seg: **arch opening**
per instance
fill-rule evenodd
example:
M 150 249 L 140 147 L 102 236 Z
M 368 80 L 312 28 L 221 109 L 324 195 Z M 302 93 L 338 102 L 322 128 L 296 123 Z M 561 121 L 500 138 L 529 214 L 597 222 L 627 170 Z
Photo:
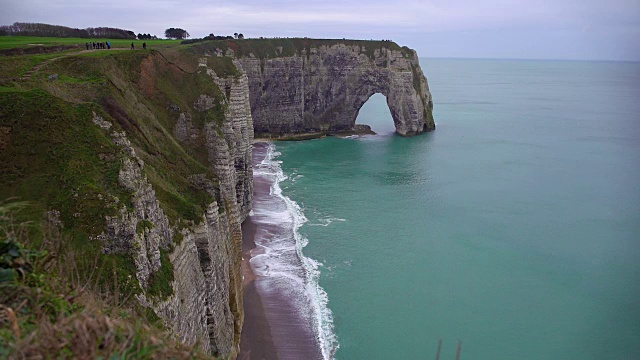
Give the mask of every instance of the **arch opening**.
M 385 135 L 393 133 L 396 131 L 395 124 L 388 105 L 386 96 L 380 93 L 375 93 L 363 104 L 358 113 L 355 124 L 369 125 L 376 134 Z

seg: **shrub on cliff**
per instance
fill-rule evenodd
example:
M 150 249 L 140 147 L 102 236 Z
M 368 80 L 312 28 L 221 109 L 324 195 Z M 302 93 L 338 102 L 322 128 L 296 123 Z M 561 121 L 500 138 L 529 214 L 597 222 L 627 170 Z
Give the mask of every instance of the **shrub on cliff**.
M 233 36 L 216 36 L 213 34 L 211 34 L 203 38 L 190 39 L 181 41 L 180 45 L 183 45 L 197 43 L 210 40 L 230 40 L 228 39 L 234 40 Z

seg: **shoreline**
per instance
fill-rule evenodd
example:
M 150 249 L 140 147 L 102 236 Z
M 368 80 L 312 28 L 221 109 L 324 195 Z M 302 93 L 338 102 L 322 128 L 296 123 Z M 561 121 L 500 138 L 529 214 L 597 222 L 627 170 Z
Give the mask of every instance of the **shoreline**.
M 363 124 L 356 124 L 350 129 L 328 132 L 330 131 L 322 131 L 302 133 L 294 133 L 273 135 L 264 133 L 256 135 L 253 140 L 253 144 L 264 143 L 275 141 L 299 141 L 317 139 L 329 137 L 333 137 L 342 138 L 352 136 L 377 135 L 377 133 L 373 131 L 369 125 Z
M 242 225 L 242 263 L 243 285 L 243 306 L 245 314 L 243 327 L 241 335 L 239 359 L 241 360 L 262 359 L 266 360 L 277 359 L 277 355 L 271 334 L 271 330 L 267 321 L 261 298 L 254 284 L 256 277 L 250 266 L 251 250 L 255 249 L 256 245 L 254 239 L 257 228 L 256 224 L 248 217 Z
M 260 213 L 269 212 L 269 206 L 277 206 L 277 198 L 271 194 L 273 180 L 255 173 L 259 164 L 266 158 L 269 142 L 254 142 L 253 154 L 254 174 L 254 213 L 245 220 L 242 225 L 243 238 L 242 242 L 243 304 L 245 314 L 238 359 L 246 360 L 257 359 L 263 360 L 278 359 L 324 359 L 312 324 L 296 306 L 296 297 L 287 290 L 277 277 L 259 275 L 260 271 L 269 273 L 269 265 L 258 264 L 258 273 L 253 270 L 251 260 L 266 252 L 258 247 L 257 242 L 273 240 L 274 235 L 282 232 L 283 228 L 265 219 Z

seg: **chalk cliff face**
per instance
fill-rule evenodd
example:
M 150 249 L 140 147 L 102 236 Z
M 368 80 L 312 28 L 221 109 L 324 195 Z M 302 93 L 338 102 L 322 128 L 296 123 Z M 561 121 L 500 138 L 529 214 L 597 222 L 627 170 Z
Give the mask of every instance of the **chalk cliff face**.
M 181 108 L 173 103 L 169 105 L 176 120 L 173 131 L 175 137 L 186 149 L 201 141 L 210 171 L 216 178 L 196 173 L 188 175 L 192 186 L 209 194 L 213 200 L 208 206 L 199 223 L 187 222 L 180 228 L 170 223 L 152 185 L 145 174 L 145 163 L 137 154 L 125 132 L 110 131 L 112 124 L 94 113 L 93 123 L 109 133 L 112 140 L 126 155 L 119 174 L 119 184 L 132 193 L 132 208 L 122 207 L 117 216 L 107 217 L 107 230 L 97 238 L 105 244 L 103 251 L 108 254 L 132 254 L 136 269 L 136 276 L 142 292 L 136 296 L 139 303 L 152 309 L 184 342 L 192 344 L 198 342 L 205 351 L 224 356 L 236 354 L 243 320 L 241 260 L 241 224 L 251 211 L 253 178 L 252 161 L 253 125 L 250 111 L 248 81 L 246 75 L 240 72 L 233 76 L 220 77 L 207 64 L 207 58 L 203 56 L 194 72 L 205 77 L 220 89 L 219 100 L 212 94 L 200 94 L 191 106 Z M 167 296 L 159 296 L 151 291 L 152 279 L 162 272 L 163 266 L 171 269 L 171 290 Z M 194 119 L 207 115 L 209 111 L 215 111 L 218 106 L 224 109 L 223 121 L 206 121 L 198 126 Z M 165 259 L 161 257 L 163 249 L 169 254 Z
M 236 77 L 220 78 L 208 65 L 205 57 L 200 62 L 198 71 L 205 72 L 218 87 L 226 90 L 225 100 L 226 104 L 225 119 L 221 127 L 214 123 L 208 123 L 201 129 L 195 129 L 205 140 L 210 167 L 218 177 L 219 187 L 204 178 L 193 176 L 194 185 L 208 190 L 217 200 L 210 204 L 200 225 L 183 230 L 184 240 L 172 253 L 175 280 L 173 286 L 175 295 L 162 303 L 151 305 L 166 322 L 174 327 L 175 332 L 189 342 L 200 339 L 205 349 L 221 355 L 234 354 L 237 349 L 243 320 L 242 299 L 241 250 L 242 239 L 241 224 L 250 212 L 253 187 L 252 155 L 253 127 L 249 104 L 247 76 L 242 74 Z M 194 106 L 194 111 L 208 111 L 215 105 L 203 95 Z
M 256 137 L 284 137 L 300 134 L 330 134 L 352 129 L 360 109 L 370 96 L 376 93 L 385 94 L 398 135 L 409 136 L 433 130 L 435 126 L 432 114 L 433 103 L 426 79 L 422 72 L 415 51 L 405 48 L 383 47 L 372 50 L 365 47 L 366 42 L 347 44 L 320 45 L 316 47 L 308 47 L 293 55 L 273 58 L 258 58 L 252 53 L 241 58 L 239 62 L 249 78 L 250 100 Z

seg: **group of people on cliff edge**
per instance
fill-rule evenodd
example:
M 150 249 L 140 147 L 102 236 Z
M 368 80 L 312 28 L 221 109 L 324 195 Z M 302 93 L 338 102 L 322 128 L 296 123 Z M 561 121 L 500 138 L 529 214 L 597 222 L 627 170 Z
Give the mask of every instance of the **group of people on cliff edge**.
M 86 42 L 85 44 L 86 50 L 93 49 L 110 49 L 111 47 L 111 42 L 109 41 L 105 42 Z
M 86 42 L 85 44 L 86 50 L 94 49 L 111 49 L 111 43 L 112 42 L 109 41 L 105 42 Z M 144 41 L 142 45 L 144 51 L 145 50 L 147 49 L 147 45 Z M 133 41 L 131 44 L 131 50 L 135 50 L 135 45 Z

